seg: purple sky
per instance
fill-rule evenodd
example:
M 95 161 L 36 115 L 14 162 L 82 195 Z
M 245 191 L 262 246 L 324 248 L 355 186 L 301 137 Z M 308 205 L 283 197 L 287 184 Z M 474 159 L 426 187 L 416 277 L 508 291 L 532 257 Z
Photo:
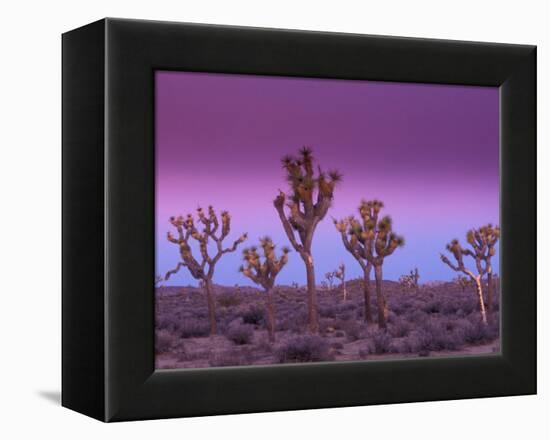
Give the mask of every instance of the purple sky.
M 311 146 L 318 163 L 325 169 L 339 169 L 345 178 L 336 190 L 333 206 L 316 232 L 313 248 L 318 283 L 341 262 L 345 263 L 350 277 L 360 276 L 360 268 L 343 247 L 330 218 L 355 214 L 361 199 L 379 198 L 385 202 L 385 212 L 393 217 L 395 231 L 405 236 L 406 245 L 386 259 L 383 278 L 396 279 L 417 265 L 422 281 L 450 279 L 457 275 L 439 261 L 438 254 L 453 237 L 463 240 L 467 229 L 489 222 L 499 223 L 499 88 L 276 77 L 174 72 L 156 72 L 156 205 L 157 273 L 162 274 L 177 265 L 179 255 L 177 247 L 166 241 L 166 232 L 172 228 L 167 217 L 192 212 L 199 206 L 213 205 L 217 210 L 229 210 L 233 221 L 228 243 L 245 231 L 249 233 L 248 245 L 256 243 L 259 236 L 269 234 L 279 246 L 289 244 L 272 204 L 279 188 L 287 190 L 279 159 L 286 154 L 294 154 L 303 145 Z M 237 270 L 242 258 L 240 251 L 220 259 L 214 281 L 220 284 L 249 284 Z M 305 268 L 298 255 L 293 251 L 288 265 L 278 277 L 279 284 L 288 284 L 294 281 L 305 285 Z M 168 284 L 179 285 L 196 284 L 188 272 L 182 269 Z

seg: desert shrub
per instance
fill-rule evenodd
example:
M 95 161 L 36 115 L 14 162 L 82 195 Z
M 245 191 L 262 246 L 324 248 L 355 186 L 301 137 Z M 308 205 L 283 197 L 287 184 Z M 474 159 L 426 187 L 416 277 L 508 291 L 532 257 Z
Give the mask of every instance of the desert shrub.
M 493 324 L 485 325 L 478 316 L 473 317 L 471 314 L 468 320 L 471 325 L 465 325 L 464 329 L 465 331 L 465 339 L 468 343 L 475 344 L 480 344 L 494 340 L 498 335 L 498 327 Z
M 218 304 L 223 307 L 231 307 L 239 305 L 241 303 L 241 299 L 233 292 L 224 292 L 220 294 L 219 293 L 217 300 L 218 300 Z
M 157 353 L 163 353 L 168 351 L 172 348 L 173 344 L 173 335 L 169 332 L 164 330 L 156 331 L 155 338 L 155 349 Z
M 210 333 L 210 328 L 209 324 L 207 320 L 201 319 L 190 318 L 182 321 L 179 327 L 179 334 L 182 338 L 199 337 L 208 336 Z
M 191 361 L 208 359 L 211 353 L 210 350 L 194 350 L 196 351 L 185 352 L 183 359 L 179 359 L 182 360 Z
M 440 307 L 440 311 L 442 314 L 449 315 L 456 315 L 458 310 L 460 310 L 462 305 L 461 301 L 454 299 L 449 299 L 441 303 Z
M 325 335 L 334 331 L 334 328 L 333 319 L 321 318 L 319 320 L 319 330 L 322 335 Z
M 443 319 L 437 320 L 432 319 L 426 322 L 423 329 L 430 341 L 423 348 L 434 351 L 447 350 L 456 350 L 462 347 L 464 343 L 465 337 L 461 327 L 457 326 L 451 321 L 447 321 Z
M 178 309 L 177 313 L 179 318 L 184 319 L 194 318 L 196 316 L 190 311 L 179 311 Z
M 359 339 L 360 337 L 361 330 L 361 326 L 354 320 L 347 320 L 349 321 L 344 321 L 343 326 L 342 324 L 341 328 L 345 333 L 346 337 L 348 341 L 355 341 Z
M 207 319 L 208 317 L 208 310 L 206 306 L 195 306 L 197 305 L 193 306 L 193 316 L 198 319 Z
M 413 300 L 409 298 L 404 298 L 401 296 L 397 297 L 391 297 L 388 301 L 388 305 L 389 309 L 393 311 L 397 315 L 401 315 L 405 313 L 412 308 L 412 304 Z
M 276 358 L 280 363 L 293 362 L 314 362 L 330 360 L 329 349 L 328 343 L 320 336 L 307 336 L 295 337 L 287 341 L 276 350 Z
M 479 303 L 477 299 L 472 294 L 472 298 L 466 298 L 461 302 L 461 306 L 460 308 L 465 316 L 477 311 L 479 306 Z
M 425 313 L 431 314 L 438 313 L 441 311 L 441 307 L 442 307 L 440 300 L 431 300 L 426 303 L 422 309 Z
M 272 344 L 267 337 L 262 337 L 254 346 L 255 351 L 271 353 L 273 349 L 273 345 Z
M 320 318 L 335 318 L 336 316 L 337 311 L 337 307 L 334 305 L 323 305 L 319 307 L 319 314 Z
M 245 365 L 249 364 L 251 359 L 247 354 L 240 351 L 234 350 L 229 350 L 221 352 L 215 353 L 211 353 L 209 357 L 209 363 L 211 367 L 217 367 L 234 366 Z
M 243 313 L 242 317 L 244 324 L 260 325 L 264 323 L 264 308 L 254 305 L 249 308 Z
M 391 341 L 388 348 L 388 352 L 391 353 L 398 353 L 403 354 L 408 353 L 410 352 L 410 348 L 406 340 L 401 338 L 402 339 L 395 339 Z
M 409 333 L 409 335 L 405 338 L 405 342 L 409 352 L 414 353 L 418 353 L 424 350 L 429 350 L 431 342 L 431 337 L 425 330 L 421 329 L 413 330 Z
M 335 342 L 330 345 L 332 349 L 340 350 L 344 348 L 344 345 L 342 343 L 338 342 Z
M 278 331 L 290 331 L 296 333 L 300 333 L 304 330 L 307 323 L 307 311 L 301 310 L 297 312 L 291 311 L 278 311 L 278 317 L 276 327 Z
M 397 319 L 399 319 L 398 315 L 391 310 L 389 310 L 388 313 L 387 317 L 387 321 L 388 323 L 392 323 L 396 322 Z
M 252 341 L 253 337 L 253 330 L 251 324 L 233 324 L 229 326 L 226 335 L 226 337 L 237 345 L 241 345 L 248 344 Z
M 377 330 L 372 336 L 373 346 L 375 354 L 383 354 L 389 352 L 390 346 L 392 339 L 391 335 L 384 330 Z
M 352 301 L 347 301 L 343 303 L 341 303 L 336 305 L 336 312 L 338 315 L 347 312 L 351 312 L 355 310 L 356 306 L 356 304 Z
M 405 320 L 401 318 L 396 318 L 393 322 L 389 329 L 392 336 L 397 338 L 406 337 L 410 330 L 410 324 Z
M 179 326 L 179 322 L 178 317 L 172 314 L 165 314 L 161 316 L 157 316 L 156 323 L 156 329 L 161 330 L 176 331 Z
M 428 319 L 428 315 L 424 312 L 421 310 L 414 310 L 410 313 L 406 315 L 406 319 L 412 324 L 413 328 L 419 327 Z

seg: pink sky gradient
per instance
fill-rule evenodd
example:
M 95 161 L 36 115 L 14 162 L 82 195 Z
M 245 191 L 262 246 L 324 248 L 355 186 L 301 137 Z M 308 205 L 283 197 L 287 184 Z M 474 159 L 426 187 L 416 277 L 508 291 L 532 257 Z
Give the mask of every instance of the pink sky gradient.
M 168 216 L 192 212 L 199 205 L 229 210 L 233 217 L 231 240 L 246 230 L 250 246 L 262 235 L 269 234 L 280 246 L 289 244 L 272 204 L 278 188 L 287 189 L 279 159 L 286 154 L 293 154 L 303 145 L 310 145 L 318 162 L 324 169 L 339 169 L 345 178 L 336 191 L 333 206 L 316 233 L 313 250 L 318 281 L 341 262 L 346 262 L 350 278 L 359 275 L 359 266 L 343 248 L 330 218 L 354 214 L 361 198 L 380 198 L 386 203 L 385 211 L 393 217 L 396 232 L 405 236 L 407 245 L 388 258 L 385 267 L 385 278 L 394 280 L 417 265 L 423 281 L 450 279 L 456 275 L 439 261 L 438 254 L 451 238 L 463 238 L 468 227 L 499 221 L 499 101 L 497 88 L 372 82 L 174 72 L 156 72 L 156 205 L 157 273 L 163 274 L 178 263 L 177 247 L 165 240 L 169 229 Z M 237 271 L 242 255 L 238 252 L 220 260 L 214 282 L 222 284 L 248 284 Z M 279 283 L 306 283 L 303 262 L 293 252 L 289 264 L 280 275 Z M 170 283 L 176 285 L 197 284 L 183 269 Z

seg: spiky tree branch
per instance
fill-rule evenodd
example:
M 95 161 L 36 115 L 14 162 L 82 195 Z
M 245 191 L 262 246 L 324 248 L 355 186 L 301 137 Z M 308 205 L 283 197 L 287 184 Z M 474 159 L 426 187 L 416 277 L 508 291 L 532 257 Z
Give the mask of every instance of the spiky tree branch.
M 281 190 L 274 201 L 274 205 L 286 234 L 292 247 L 298 252 L 305 264 L 307 276 L 309 328 L 312 333 L 318 333 L 317 295 L 315 283 L 314 264 L 311 250 L 313 238 L 317 225 L 326 215 L 331 205 L 335 187 L 341 179 L 341 175 L 335 170 L 325 174 L 319 166 L 317 176 L 314 170 L 314 161 L 311 149 L 303 147 L 297 157 L 285 156 L 282 161 L 290 191 L 288 195 Z
M 271 342 L 275 341 L 275 324 L 273 298 L 272 292 L 276 278 L 279 273 L 288 261 L 288 255 L 291 250 L 287 247 L 283 247 L 281 256 L 277 258 L 273 241 L 268 237 L 264 237 L 260 239 L 260 246 L 263 256 L 258 252 L 258 248 L 254 246 L 243 250 L 243 258 L 246 263 L 238 269 L 242 274 L 265 289 L 267 299 L 266 304 L 268 334 Z
M 230 233 L 231 225 L 231 217 L 227 211 L 222 211 L 219 217 L 210 205 L 206 213 L 201 207 L 197 208 L 197 222 L 200 226 L 196 226 L 196 221 L 191 213 L 186 216 L 170 217 L 169 221 L 176 230 L 175 236 L 172 232 L 167 232 L 167 240 L 179 247 L 181 260 L 174 269 L 167 272 L 165 278 L 167 280 L 185 266 L 194 278 L 202 282 L 205 288 L 207 297 L 211 330 L 211 334 L 215 334 L 217 330 L 215 312 L 215 303 L 212 290 L 212 281 L 217 263 L 224 254 L 234 252 L 240 244 L 246 240 L 247 234 L 243 234 L 228 247 L 223 247 L 223 242 Z M 195 257 L 190 244 L 191 240 L 198 242 L 200 258 Z M 211 255 L 209 247 L 212 243 L 215 250 Z

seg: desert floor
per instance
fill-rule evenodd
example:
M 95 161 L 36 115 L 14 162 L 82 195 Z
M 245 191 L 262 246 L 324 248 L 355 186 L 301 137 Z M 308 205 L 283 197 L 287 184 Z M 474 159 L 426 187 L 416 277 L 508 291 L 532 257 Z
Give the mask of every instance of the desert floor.
M 215 286 L 218 334 L 210 337 L 206 298 L 201 289 L 194 287 L 161 287 L 156 289 L 156 368 L 161 369 L 215 367 L 247 365 L 265 365 L 281 363 L 402 359 L 425 357 L 482 355 L 499 353 L 499 305 L 497 297 L 487 326 L 482 323 L 477 297 L 473 288 L 462 289 L 454 283 L 433 283 L 421 285 L 418 289 L 406 289 L 394 282 L 384 281 L 383 286 L 389 306 L 388 325 L 386 331 L 378 329 L 376 322 L 368 325 L 364 322 L 363 285 L 358 279 L 347 282 L 347 300 L 343 299 L 341 286 L 318 290 L 320 333 L 314 336 L 307 334 L 306 292 L 304 287 L 281 286 L 275 289 L 274 296 L 276 323 L 276 342 L 269 343 L 264 318 L 265 294 L 256 288 Z M 376 320 L 376 296 L 373 291 L 372 308 Z

